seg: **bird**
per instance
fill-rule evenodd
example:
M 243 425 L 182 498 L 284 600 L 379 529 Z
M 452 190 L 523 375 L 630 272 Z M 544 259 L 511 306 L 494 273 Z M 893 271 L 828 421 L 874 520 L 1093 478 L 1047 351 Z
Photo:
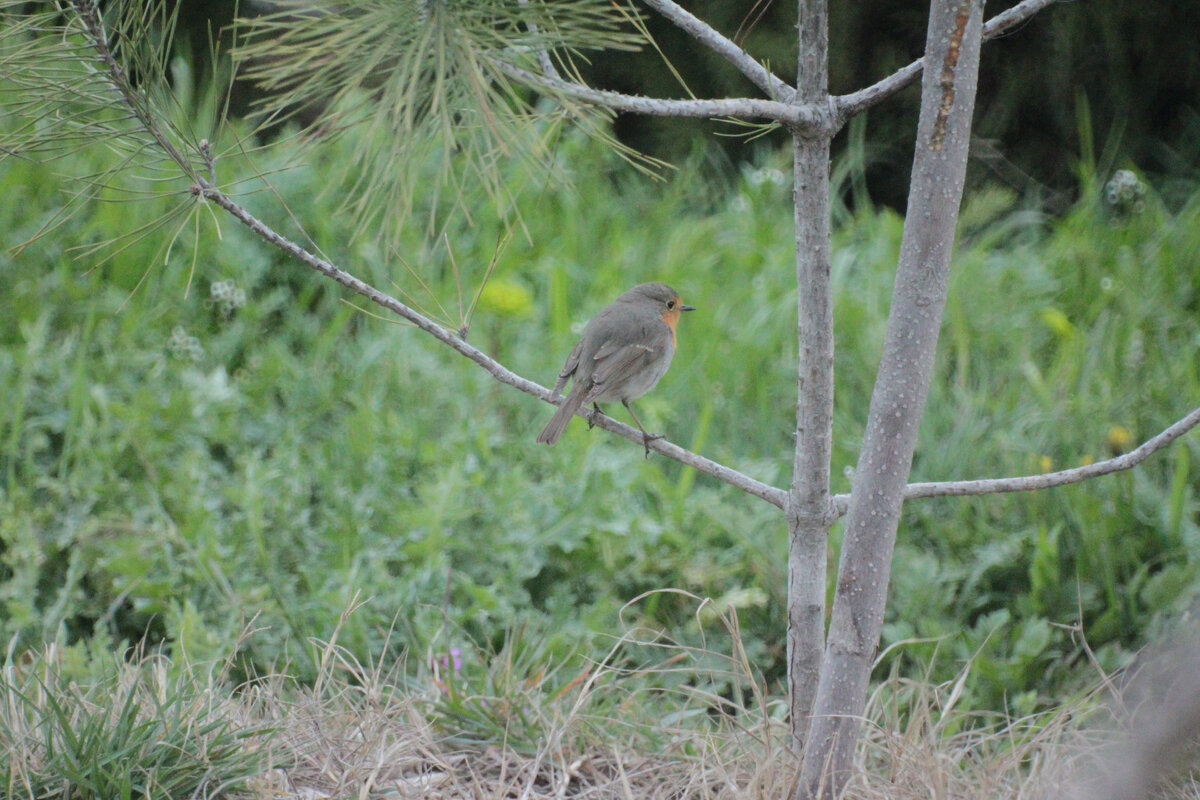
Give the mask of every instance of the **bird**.
M 598 403 L 619 400 L 625 407 L 642 433 L 645 452 L 649 457 L 649 442 L 662 436 L 649 434 L 639 420 L 630 403 L 652 389 L 667 371 L 676 348 L 676 326 L 683 312 L 694 311 L 694 307 L 683 303 L 678 293 L 664 282 L 642 283 L 625 292 L 595 315 L 585 327 L 581 338 L 571 351 L 556 381 L 553 394 L 560 395 L 568 380 L 572 380 L 571 390 L 537 437 L 537 442 L 552 445 L 556 443 L 572 417 L 586 404 L 591 403 L 597 411 L 603 413 Z

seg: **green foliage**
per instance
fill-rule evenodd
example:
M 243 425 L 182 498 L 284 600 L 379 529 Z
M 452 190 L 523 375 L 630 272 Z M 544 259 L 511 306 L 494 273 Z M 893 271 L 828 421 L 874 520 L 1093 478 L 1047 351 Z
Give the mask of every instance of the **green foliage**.
M 517 698 L 536 661 L 598 651 L 626 601 L 671 586 L 737 609 L 749 659 L 778 689 L 784 672 L 785 530 L 775 509 L 576 422 L 554 449 L 531 443 L 551 409 L 502 387 L 428 338 L 345 304 L 337 287 L 288 259 L 231 221 L 201 209 L 167 255 L 157 236 L 136 240 L 102 263 L 74 245 L 112 241 L 176 207 L 168 195 L 134 205 L 92 204 L 16 252 L 61 206 L 53 172 L 27 161 L 0 162 L 0 231 L 0 385 L 0 633 L 16 652 L 59 637 L 162 642 L 202 660 L 228 657 L 248 621 L 263 629 L 236 656 L 238 669 L 253 676 L 287 663 L 303 681 L 319 676 L 320 653 L 307 642 L 341 623 L 340 646 L 379 660 L 428 648 L 511 654 L 515 628 L 524 643 L 508 672 L 481 671 L 470 691 L 447 695 L 440 715 L 466 732 L 504 727 L 471 697 Z M 448 214 L 442 244 L 406 232 L 395 249 L 352 237 L 358 223 L 323 192 L 331 166 L 354 162 L 368 131 L 349 131 L 294 168 L 286 148 L 250 164 L 227 139 L 214 140 L 222 182 L 257 189 L 267 174 L 274 190 L 247 195 L 247 204 L 277 229 L 294 234 L 297 219 L 335 262 L 388 290 L 390 282 L 518 372 L 550 383 L 584 321 L 620 291 L 641 280 L 668 280 L 699 310 L 683 323 L 673 371 L 637 407 L 647 426 L 766 481 L 786 486 L 794 441 L 795 288 L 786 166 L 779 159 L 733 174 L 699 154 L 667 185 L 651 186 L 580 137 L 560 137 L 552 154 L 571 181 L 529 192 L 520 227 Z M 1093 174 L 1087 199 L 1060 220 L 1044 220 L 1000 190 L 976 194 L 965 209 L 938 373 L 929 400 L 913 477 L 939 479 L 1025 473 L 1100 458 L 1160 430 L 1199 397 L 1200 201 L 1169 212 L 1147 191 L 1144 209 L 1116 215 L 1102 204 L 1104 175 Z M 911 502 L 900 535 L 885 642 L 895 666 L 954 676 L 971 660 L 959 707 L 1039 707 L 1082 678 L 1083 634 L 1101 666 L 1114 666 L 1157 620 L 1189 599 L 1200 549 L 1196 512 L 1196 437 L 1134 472 L 1044 494 Z M 840 210 L 834 250 L 838 347 L 835 470 L 853 466 L 874 374 L 902 227 L 897 215 L 861 204 Z M 660 591 L 628 607 L 623 618 L 695 646 L 704 640 L 694 599 Z M 54 166 L 72 175 L 111 168 L 111 154 L 74 153 Z M 509 164 L 506 187 L 543 186 L 527 163 Z M 421 195 L 414 214 L 444 212 L 455 201 Z M 492 279 L 470 319 L 465 310 L 489 270 Z M 486 210 L 487 192 L 477 189 L 462 202 Z M 368 602 L 342 621 L 356 594 Z
M 556 652 L 554 637 L 524 626 L 507 630 L 501 648 L 476 647 L 431 648 L 423 670 L 435 691 L 423 693 L 427 721 L 440 731 L 440 738 L 457 745 L 488 745 L 502 742 L 508 750 L 527 755 L 545 753 L 548 747 L 561 752 L 587 752 L 591 744 L 617 742 L 649 752 L 662 753 L 680 748 L 683 731 L 715 731 L 742 726 L 751 718 L 778 719 L 779 702 L 762 691 L 762 675 L 747 656 L 739 630 L 737 610 L 765 601 L 755 589 L 700 604 L 695 625 L 685 629 L 686 643 L 661 630 L 635 626 L 601 642 L 608 650 L 585 654 Z M 678 590 L 656 591 L 636 600 L 657 600 Z M 452 637 L 462 642 L 461 630 Z
M 428 666 L 431 679 L 438 691 L 428 703 L 428 718 L 450 742 L 476 745 L 503 742 L 518 753 L 536 753 L 544 744 L 548 732 L 557 729 L 572 713 L 572 708 L 579 698 L 575 690 L 590 688 L 590 669 L 579 671 L 568 670 L 551 648 L 552 640 L 538 633 L 530 637 L 518 628 L 508 632 L 500 649 L 454 647 L 431 658 Z M 583 692 L 601 703 L 590 703 L 589 713 L 594 714 L 604 705 L 605 693 Z

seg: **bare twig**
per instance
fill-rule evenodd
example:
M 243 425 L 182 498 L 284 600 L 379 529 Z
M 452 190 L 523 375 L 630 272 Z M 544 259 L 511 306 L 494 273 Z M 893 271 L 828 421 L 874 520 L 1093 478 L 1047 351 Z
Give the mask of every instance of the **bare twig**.
M 984 24 L 983 37 L 985 41 L 1002 35 L 1008 32 L 1018 25 L 1026 21 L 1057 0 L 1024 0 L 1015 6 L 995 16 Z
M 658 12 L 698 41 L 723 57 L 766 93 L 769 98 L 783 102 L 793 102 L 797 91 L 772 73 L 740 47 L 710 26 L 670 0 L 643 0 L 646 5 Z
M 537 53 L 539 64 L 546 77 L 553 79 L 560 79 L 560 75 L 551 58 L 547 50 L 543 47 L 538 49 Z M 535 36 L 540 32 L 537 24 L 531 21 L 526 23 L 529 29 Z M 530 0 L 518 0 L 518 4 L 522 6 L 527 6 Z
M 312 253 L 273 230 L 228 196 L 206 182 L 193 186 L 194 193 L 225 210 L 261 238 L 304 264 L 401 317 L 477 364 L 498 381 L 549 403 L 556 404 L 562 400 L 549 389 L 518 375 L 450 331 L 406 305 Z M 662 439 L 653 439 L 648 444 L 649 448 L 718 479 L 780 508 L 784 507 L 787 493 Z M 581 412 L 592 424 L 643 445 L 643 432 L 594 411 Z
M 539 75 L 511 64 L 499 63 L 499 67 L 512 77 L 530 85 L 565 95 L 575 100 L 625 112 L 670 117 L 768 119 L 790 126 L 804 136 L 832 135 L 846 119 L 871 107 L 913 83 L 921 75 L 923 60 L 917 60 L 873 85 L 853 93 L 832 98 L 829 103 L 796 103 L 796 91 L 768 71 L 734 43 L 670 0 L 644 0 L 648 5 L 727 59 L 773 99 L 735 98 L 711 99 L 661 99 L 596 89 L 560 77 L 546 70 L 546 58 L 541 60 L 545 75 Z M 1017 5 L 997 15 L 984 25 L 984 40 L 999 36 L 1032 17 L 1056 0 L 1025 0 Z
M 832 99 L 837 111 L 838 119 L 843 121 L 873 106 L 915 82 L 922 72 L 923 59 L 918 59 L 873 85 L 847 95 L 838 96 Z M 1017 5 L 997 15 L 985 23 L 982 37 L 985 41 L 999 36 L 1032 17 L 1057 0 L 1025 0 Z
M 926 482 L 910 484 L 905 488 L 904 499 L 911 499 L 950 496 L 969 496 L 1037 490 L 1072 484 L 1100 476 L 1133 468 L 1200 424 L 1200 408 L 1197 408 L 1158 434 L 1131 451 L 1116 457 L 1075 468 L 1037 475 L 1005 478 L 939 482 Z M 833 496 L 839 514 L 845 514 L 850 495 L 843 494 Z
M 605 107 L 613 110 L 655 116 L 707 118 L 767 119 L 791 126 L 808 135 L 829 135 L 832 130 L 829 126 L 831 118 L 828 107 L 814 104 L 795 104 L 752 98 L 696 99 L 690 100 L 654 98 L 596 89 L 575 82 L 546 77 L 506 62 L 496 62 L 496 66 L 510 76 L 530 86 L 568 97 L 576 101 Z

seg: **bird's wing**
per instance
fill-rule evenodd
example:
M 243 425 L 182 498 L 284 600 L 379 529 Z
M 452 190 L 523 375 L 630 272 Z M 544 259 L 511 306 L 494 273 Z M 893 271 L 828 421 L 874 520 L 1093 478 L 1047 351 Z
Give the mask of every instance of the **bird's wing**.
M 554 389 L 554 394 L 561 394 L 568 380 L 576 371 L 579 365 L 583 342 L 581 339 L 574 347 L 568 357 L 556 381 Z
M 596 388 L 594 395 L 602 394 L 606 386 L 620 386 L 632 376 L 639 373 L 664 353 L 671 345 L 670 329 L 660 320 L 654 319 L 627 331 L 629 335 L 611 338 L 602 345 L 593 358 L 595 365 L 591 378 Z

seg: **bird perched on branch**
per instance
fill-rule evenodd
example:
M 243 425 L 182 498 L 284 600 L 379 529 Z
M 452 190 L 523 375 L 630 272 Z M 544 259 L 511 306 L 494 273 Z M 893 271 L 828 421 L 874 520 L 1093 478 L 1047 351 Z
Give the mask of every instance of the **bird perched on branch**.
M 694 307 L 684 304 L 677 292 L 664 283 L 654 282 L 637 285 L 624 293 L 589 321 L 580 340 L 571 351 L 554 387 L 555 394 L 560 394 L 569 379 L 573 380 L 571 391 L 537 437 L 537 442 L 554 445 L 570 420 L 585 404 L 592 403 L 597 411 L 601 411 L 598 403 L 619 400 L 629 412 L 643 436 L 643 443 L 648 457 L 650 441 L 662 436 L 647 433 L 630 404 L 654 387 L 667 371 L 676 348 L 676 325 L 683 312 L 692 311 Z

